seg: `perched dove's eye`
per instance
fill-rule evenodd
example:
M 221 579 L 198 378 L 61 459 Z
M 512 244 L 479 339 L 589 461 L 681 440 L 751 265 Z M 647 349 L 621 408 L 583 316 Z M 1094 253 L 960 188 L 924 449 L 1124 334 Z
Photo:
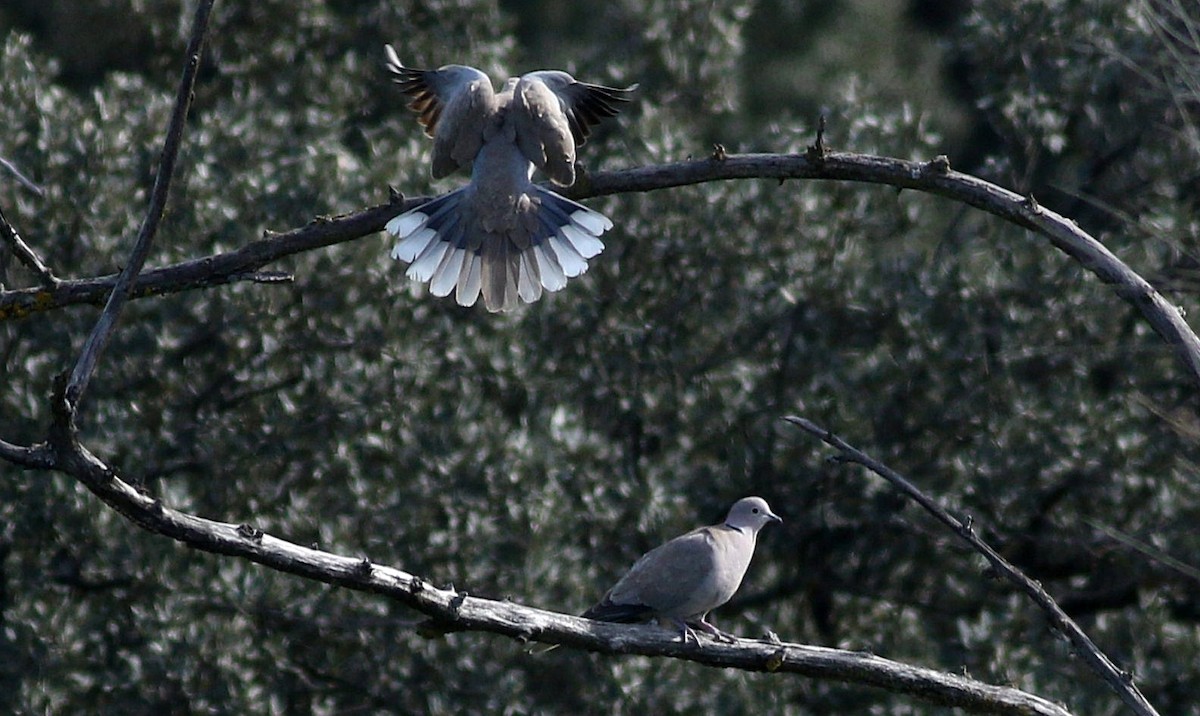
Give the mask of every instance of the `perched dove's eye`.
M 753 508 L 752 511 L 754 514 L 758 514 L 759 513 L 759 509 L 757 508 Z

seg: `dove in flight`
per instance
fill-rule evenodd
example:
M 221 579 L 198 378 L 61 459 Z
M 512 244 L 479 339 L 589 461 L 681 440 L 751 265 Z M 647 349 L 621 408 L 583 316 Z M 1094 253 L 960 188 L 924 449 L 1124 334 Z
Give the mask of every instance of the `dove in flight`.
M 385 230 L 397 239 L 390 256 L 411 263 L 405 274 L 411 279 L 428 283 L 433 296 L 448 296 L 453 290 L 458 305 L 472 306 L 482 294 L 484 306 L 491 312 L 513 309 L 520 301 L 536 302 L 544 291 L 557 291 L 588 269 L 588 260 L 604 250 L 600 236 L 613 225 L 607 217 L 531 182 L 535 168 L 543 171 L 554 185 L 569 186 L 575 182 L 575 149 L 585 143 L 595 123 L 615 115 L 637 85 L 621 89 L 580 82 L 563 71 L 539 71 L 508 79 L 497 94 L 488 75 L 472 67 L 451 64 L 432 71 L 404 67 L 391 44 L 385 46 L 387 66 L 433 143 L 431 174 L 440 179 L 462 168 L 471 172 L 469 184 L 389 220 Z
M 644 554 L 598 603 L 583 613 L 583 617 L 601 621 L 632 623 L 657 619 L 669 621 L 679 628 L 684 642 L 691 638 L 699 641 L 692 629 L 698 629 L 719 638 L 731 638 L 705 620 L 710 611 L 726 603 L 739 588 L 753 555 L 758 531 L 768 523 L 782 521 L 761 497 L 745 497 L 733 505 L 723 523 L 696 529 L 667 542 Z

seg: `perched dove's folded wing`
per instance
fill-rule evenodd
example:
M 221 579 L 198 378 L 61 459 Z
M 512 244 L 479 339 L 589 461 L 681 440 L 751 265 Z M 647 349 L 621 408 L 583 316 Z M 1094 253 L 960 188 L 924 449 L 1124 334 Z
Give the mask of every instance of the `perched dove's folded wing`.
M 690 612 L 687 595 L 700 594 L 702 581 L 711 570 L 714 551 L 711 544 L 713 527 L 705 527 L 693 531 L 662 544 L 641 557 L 609 592 L 602 601 L 583 615 L 598 620 L 630 623 L 649 619 L 659 614 L 665 608 L 673 612 Z
M 726 636 L 706 620 L 709 611 L 727 602 L 738 589 L 752 558 L 759 530 L 770 521 L 781 521 L 762 498 L 748 497 L 735 502 L 723 524 L 700 528 L 669 541 L 642 556 L 605 596 L 601 601 L 581 615 L 596 620 L 629 623 L 656 618 L 667 619 L 680 628 L 684 640 L 694 636 L 693 627 L 718 636 Z

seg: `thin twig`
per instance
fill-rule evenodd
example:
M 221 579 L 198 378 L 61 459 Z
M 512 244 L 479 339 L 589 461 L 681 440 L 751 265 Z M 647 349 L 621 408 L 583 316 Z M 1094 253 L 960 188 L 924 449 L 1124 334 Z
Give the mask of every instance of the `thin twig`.
M 115 329 L 116 323 L 139 273 L 148 255 L 164 211 L 192 97 L 192 92 L 201 56 L 201 52 L 211 10 L 215 0 L 200 0 L 197 7 L 191 36 L 186 52 L 185 65 L 176 95 L 174 108 L 170 119 L 148 210 L 126 264 L 119 276 L 106 305 L 85 344 L 66 385 L 65 398 L 72 410 L 78 406 L 97 364 Z
M 3 157 L 0 157 L 0 164 L 12 174 L 23 187 L 40 197 L 45 195 L 44 189 L 28 178 L 10 161 Z
M 1113 689 L 1133 712 L 1142 716 L 1157 716 L 1157 712 L 1139 691 L 1130 674 L 1117 668 L 1109 659 L 1041 586 L 1001 556 L 975 533 L 969 518 L 965 524 L 953 516 L 908 480 L 887 466 L 855 448 L 829 431 L 802 417 L 788 416 L 783 419 L 825 442 L 839 451 L 844 460 L 858 464 L 885 479 L 911 498 L 985 557 L 994 570 L 1012 584 L 1022 590 L 1047 614 L 1052 625 L 1068 639 L 1087 664 Z
M 52 289 L 59 285 L 60 281 L 49 268 L 23 240 L 15 229 L 8 221 L 0 208 L 0 236 L 9 246 L 18 259 L 37 276 L 43 286 Z
M 1111 527 L 1092 519 L 1084 518 L 1084 522 L 1090 526 L 1102 532 L 1111 539 L 1124 545 L 1148 558 L 1153 560 L 1200 584 L 1200 570 L 1193 566 L 1171 556 L 1161 549 Z

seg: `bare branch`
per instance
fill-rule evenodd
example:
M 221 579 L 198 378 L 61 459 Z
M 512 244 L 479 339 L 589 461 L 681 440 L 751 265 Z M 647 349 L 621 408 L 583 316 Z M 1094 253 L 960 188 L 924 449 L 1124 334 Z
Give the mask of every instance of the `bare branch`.
M 420 577 L 395 568 L 302 546 L 271 536 L 250 525 L 215 522 L 171 509 L 137 490 L 78 442 L 61 388 L 55 394 L 56 415 L 51 441 L 55 469 L 71 474 L 113 509 L 144 529 L 172 538 L 201 551 L 247 559 L 273 569 L 354 590 L 387 596 L 458 630 L 484 631 L 520 640 L 560 644 L 602 653 L 665 656 L 723 668 L 786 673 L 867 685 L 978 713 L 1054 716 L 1071 716 L 1066 709 L 1040 697 L 1014 688 L 985 684 L 966 677 L 908 665 L 864 653 L 767 640 L 740 639 L 733 643 L 680 641 L 676 631 L 647 626 L 608 624 L 501 601 L 475 597 L 453 589 L 439 589 Z
M 43 286 L 52 289 L 57 287 L 60 281 L 23 240 L 15 229 L 8 221 L 0 208 L 0 236 L 9 246 L 18 259 L 37 276 Z
M 705 160 L 639 168 L 595 176 L 588 182 L 585 196 L 642 191 L 734 178 L 829 179 L 877 183 L 939 195 L 971 205 L 1046 237 L 1057 248 L 1105 282 L 1113 286 L 1119 296 L 1136 308 L 1157 332 L 1172 348 L 1193 382 L 1200 385 L 1200 340 L 1180 314 L 1143 278 L 1072 221 L 1037 204 L 1031 197 L 1024 197 L 976 177 L 952 171 L 945 156 L 926 163 L 855 154 L 824 152 L 817 163 L 797 155 L 750 155 L 728 156 L 721 161 Z
M 192 92 L 211 10 L 215 0 L 199 0 L 186 53 L 185 67 L 177 90 L 174 108 L 169 123 L 149 206 L 132 251 L 109 296 L 108 301 L 79 356 L 66 387 L 65 396 L 72 409 L 77 406 L 84 393 L 100 357 L 114 332 L 116 323 L 138 275 L 148 255 L 164 211 L 192 97 Z
M 583 176 L 567 193 L 574 199 L 635 192 L 644 192 L 716 181 L 763 178 L 778 179 L 818 179 L 877 183 L 935 194 L 971 205 L 1045 237 L 1057 248 L 1115 289 L 1118 295 L 1135 308 L 1172 348 L 1191 380 L 1200 386 L 1200 340 L 1179 313 L 1152 285 L 1072 221 L 1037 204 L 1031 197 L 1024 197 L 976 177 L 952 171 L 945 156 L 922 162 L 823 150 L 805 155 L 754 154 L 672 163 Z M 228 282 L 230 275 L 258 269 L 279 258 L 320 247 L 354 240 L 381 230 L 388 218 L 428 200 L 424 198 L 375 207 L 260 240 L 235 251 L 186 262 L 150 273 L 133 285 L 134 296 L 169 293 Z M 108 277 L 67 283 L 55 290 L 28 290 L 0 292 L 0 320 L 79 303 L 96 303 L 110 281 Z
M 130 298 L 164 295 L 227 284 L 234 281 L 250 280 L 264 265 L 288 256 L 358 239 L 382 230 L 385 223 L 396 214 L 424 203 L 427 199 L 423 198 L 400 203 L 376 206 L 351 215 L 318 219 L 303 227 L 255 241 L 233 251 L 187 261 L 141 273 L 133 285 Z M 20 318 L 44 311 L 80 304 L 100 305 L 118 280 L 116 275 L 95 278 L 62 281 L 56 289 L 23 289 L 0 292 L 0 320 Z
M 32 446 L 25 446 L 15 445 L 0 438 L 0 458 L 22 467 L 30 469 L 51 469 L 54 463 L 53 457 L 45 443 Z
M 1112 662 L 1039 584 L 1006 560 L 975 534 L 969 519 L 965 524 L 953 516 L 903 476 L 850 445 L 837 436 L 802 417 L 788 416 L 783 419 L 839 450 L 842 459 L 858 464 L 882 477 L 921 506 L 984 556 L 994 570 L 1012 584 L 1026 593 L 1047 615 L 1052 625 L 1067 638 L 1089 666 L 1113 689 L 1133 712 L 1142 716 L 1157 716 L 1157 712 L 1140 692 L 1129 673 L 1120 670 Z

